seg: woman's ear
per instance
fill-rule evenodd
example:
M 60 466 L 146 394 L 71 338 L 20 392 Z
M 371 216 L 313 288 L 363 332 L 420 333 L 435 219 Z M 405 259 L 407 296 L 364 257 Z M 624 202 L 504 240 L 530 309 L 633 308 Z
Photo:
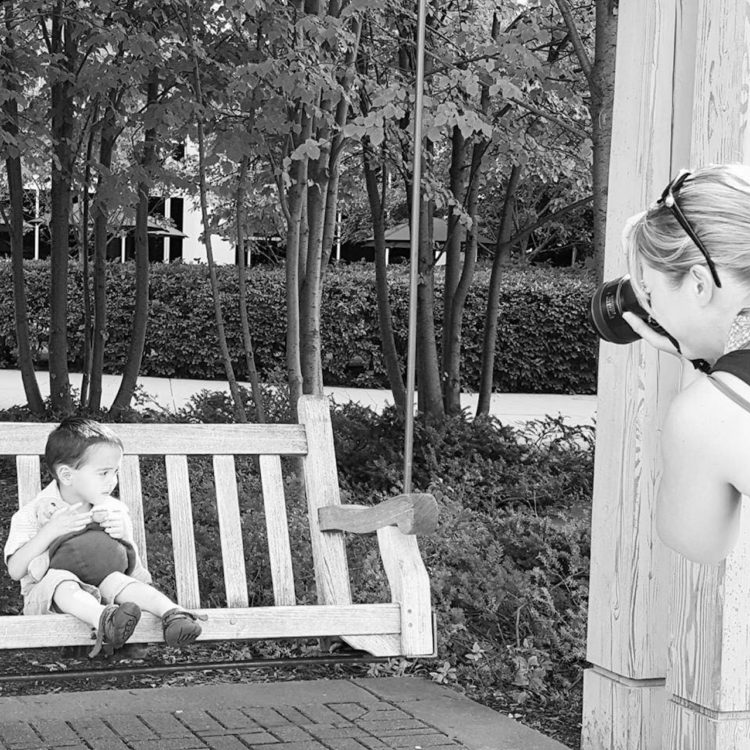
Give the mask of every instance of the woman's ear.
M 705 265 L 695 264 L 689 269 L 689 279 L 698 301 L 704 304 L 710 302 L 715 291 L 715 283 L 709 269 Z

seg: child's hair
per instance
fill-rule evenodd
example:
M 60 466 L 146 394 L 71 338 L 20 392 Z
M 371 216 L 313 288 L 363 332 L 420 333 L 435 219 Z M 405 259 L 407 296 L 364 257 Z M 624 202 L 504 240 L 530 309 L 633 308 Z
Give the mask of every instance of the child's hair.
M 119 437 L 109 428 L 95 421 L 81 417 L 67 417 L 49 435 L 45 449 L 45 459 L 48 469 L 52 475 L 56 477 L 56 470 L 61 465 L 67 465 L 75 469 L 83 463 L 86 452 L 91 446 L 99 444 L 106 444 L 118 446 L 122 451 L 123 445 Z
M 676 195 L 677 202 L 716 265 L 719 277 L 727 270 L 741 280 L 750 283 L 750 166 L 726 164 L 709 166 L 693 170 Z M 705 264 L 704 257 L 675 218 L 670 208 L 661 203 L 657 203 L 644 212 L 630 219 L 624 230 L 623 239 L 628 258 L 629 269 L 635 289 L 640 292 L 640 267 L 643 262 L 671 277 L 676 285 L 694 264 Z

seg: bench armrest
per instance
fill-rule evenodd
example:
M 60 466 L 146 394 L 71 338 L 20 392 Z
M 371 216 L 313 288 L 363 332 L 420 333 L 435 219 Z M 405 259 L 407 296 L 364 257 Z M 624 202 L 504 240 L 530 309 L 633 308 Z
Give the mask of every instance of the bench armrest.
M 318 518 L 321 531 L 344 531 L 356 533 L 369 533 L 385 527 L 395 525 L 402 533 L 412 535 L 433 533 L 437 527 L 438 513 L 437 503 L 433 495 L 422 493 L 414 493 L 401 495 L 384 501 L 375 506 L 345 505 L 334 505 L 318 508 Z

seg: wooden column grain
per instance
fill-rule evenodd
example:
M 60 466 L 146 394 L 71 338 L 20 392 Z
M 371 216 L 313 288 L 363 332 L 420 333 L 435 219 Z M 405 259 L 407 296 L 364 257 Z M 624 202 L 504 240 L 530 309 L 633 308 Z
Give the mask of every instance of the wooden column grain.
M 743 498 L 740 535 L 733 551 L 721 565 L 698 565 L 676 555 L 672 558 L 670 576 L 672 582 L 669 612 L 669 657 L 666 688 L 668 696 L 663 746 L 666 750 L 746 750 L 750 747 L 750 534 L 748 498 Z M 750 1 L 742 0 L 692 0 L 688 4 L 696 17 L 696 35 L 690 166 L 731 162 L 750 164 L 749 100 L 750 96 Z
M 658 440 L 666 409 L 678 388 L 681 369 L 676 359 L 661 355 L 642 343 L 623 346 L 602 342 L 600 350 L 587 647 L 587 659 L 593 666 L 585 675 L 582 732 L 582 750 L 660 750 L 666 666 L 667 553 L 654 531 L 654 501 L 660 470 Z M 676 36 L 681 8 L 677 0 L 636 0 L 621 5 L 618 24 L 618 49 L 605 256 L 605 279 L 617 278 L 628 271 L 620 237 L 628 218 L 652 204 L 672 174 L 673 80 Z

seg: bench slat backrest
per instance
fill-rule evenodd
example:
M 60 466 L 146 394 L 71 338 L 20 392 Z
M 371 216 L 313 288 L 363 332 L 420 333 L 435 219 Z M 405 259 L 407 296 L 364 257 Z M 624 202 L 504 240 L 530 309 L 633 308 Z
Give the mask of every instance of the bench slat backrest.
M 272 454 L 304 456 L 307 452 L 307 441 L 304 427 L 296 424 L 251 425 L 221 424 L 163 424 L 142 423 L 138 424 L 116 424 L 113 428 L 124 444 L 124 453 L 139 455 L 249 455 Z M 47 438 L 54 425 L 35 423 L 13 423 L 13 430 L 0 430 L 0 455 L 43 455 Z
M 144 516 L 142 498 L 142 488 L 139 457 L 135 455 L 124 455 L 119 475 L 119 492 L 120 498 L 126 505 L 130 511 L 133 528 L 134 540 L 144 566 L 148 568 L 148 559 L 146 541 Z
M 187 458 L 185 455 L 166 455 L 165 459 L 175 570 L 175 579 L 177 603 L 188 609 L 200 607 L 200 602 L 197 562 L 195 544 Z
M 242 529 L 236 475 L 235 461 L 233 456 L 214 456 L 213 461 L 218 516 L 227 607 L 247 607 L 249 602 L 245 562 L 243 551 Z
M 260 459 L 261 476 L 267 531 L 267 536 L 275 605 L 294 605 L 296 601 L 286 507 L 281 467 L 281 462 L 279 456 L 262 455 Z

